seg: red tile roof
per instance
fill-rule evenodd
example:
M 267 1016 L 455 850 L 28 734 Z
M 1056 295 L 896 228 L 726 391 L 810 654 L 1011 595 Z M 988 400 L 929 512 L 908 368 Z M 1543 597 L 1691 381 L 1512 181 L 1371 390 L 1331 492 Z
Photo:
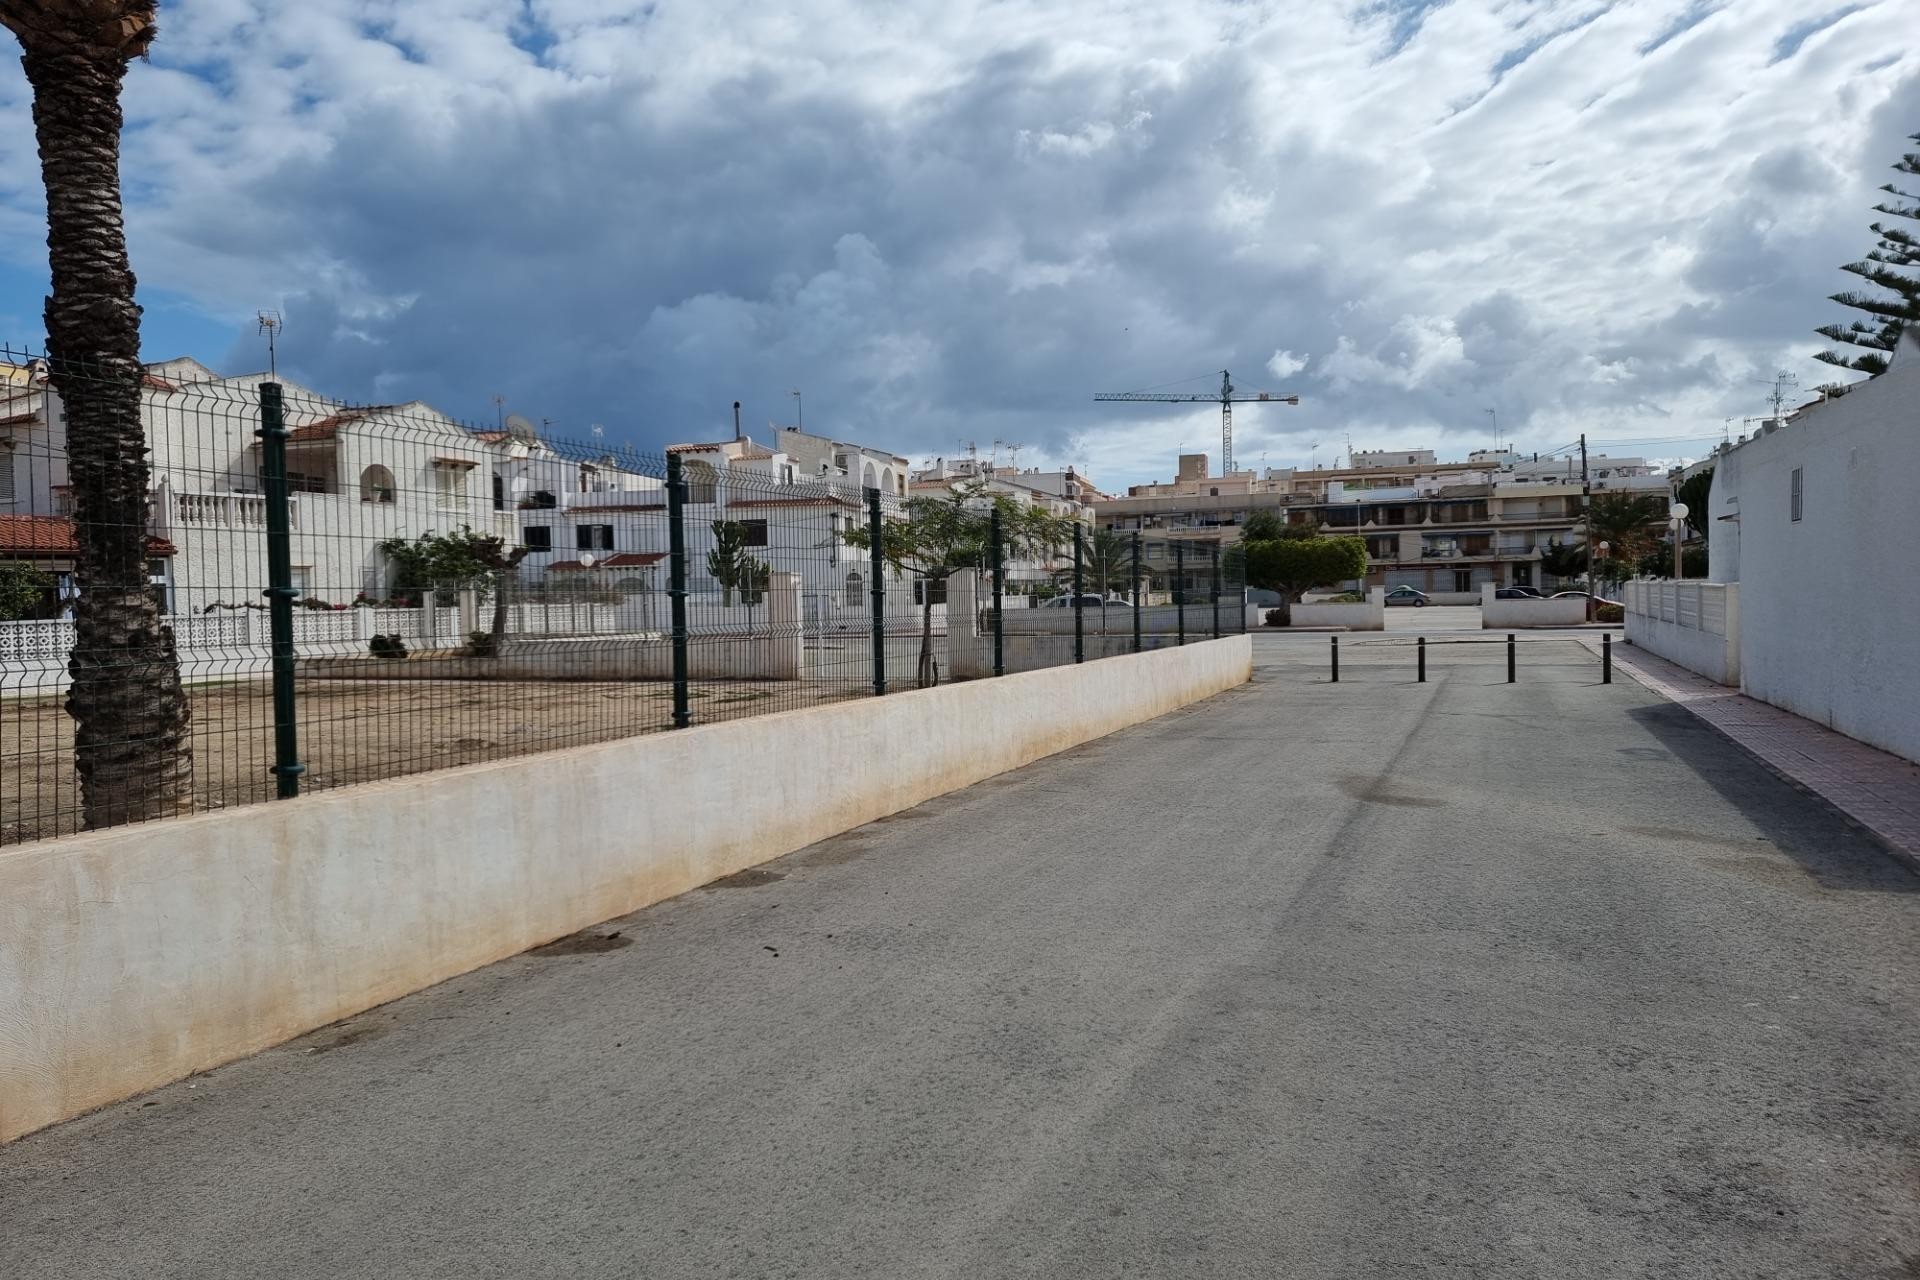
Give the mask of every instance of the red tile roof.
M 143 373 L 142 380 L 143 386 L 150 389 L 172 391 L 177 388 L 173 384 L 150 373 Z
M 547 566 L 550 571 L 577 571 L 589 568 L 610 568 L 643 567 L 655 564 L 667 558 L 667 553 L 619 553 L 602 560 L 596 560 L 592 566 L 583 565 L 579 560 L 558 561 Z
M 0 554 L 17 558 L 19 553 L 78 554 L 77 528 L 72 518 L 61 516 L 32 516 L 0 515 Z M 170 541 L 150 535 L 147 539 L 147 554 L 157 556 L 172 556 L 176 549 Z
M 366 416 L 365 411 L 344 411 L 312 423 L 293 428 L 289 434 L 289 442 L 309 442 L 333 440 L 341 426 L 357 422 Z
M 662 511 L 666 509 L 665 503 L 652 503 L 650 504 L 602 504 L 569 506 L 568 513 L 612 513 Z
M 721 451 L 729 444 L 744 444 L 743 448 L 738 456 L 742 460 L 766 460 L 775 457 L 774 453 L 751 440 L 708 443 L 681 444 L 669 446 L 665 452 L 671 454 L 691 452 Z

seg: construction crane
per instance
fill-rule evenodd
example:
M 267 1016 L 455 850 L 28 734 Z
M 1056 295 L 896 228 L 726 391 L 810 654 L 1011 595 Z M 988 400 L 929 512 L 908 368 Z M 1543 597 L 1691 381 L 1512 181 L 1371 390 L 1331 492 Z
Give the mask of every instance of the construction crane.
M 1215 393 L 1172 393 L 1148 392 L 1096 393 L 1095 401 L 1183 403 L 1218 402 L 1222 412 L 1222 474 L 1231 474 L 1233 470 L 1232 406 L 1236 403 L 1283 403 L 1298 406 L 1299 395 L 1277 395 L 1267 392 L 1243 394 L 1231 383 L 1230 373 L 1222 370 L 1220 390 Z

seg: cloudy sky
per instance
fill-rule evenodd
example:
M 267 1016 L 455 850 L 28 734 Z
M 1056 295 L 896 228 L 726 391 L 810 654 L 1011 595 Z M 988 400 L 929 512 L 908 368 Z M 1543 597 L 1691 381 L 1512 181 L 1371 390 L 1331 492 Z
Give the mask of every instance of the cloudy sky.
M 231 373 L 264 365 L 251 317 L 263 306 L 284 312 L 283 369 L 325 393 L 356 400 L 425 399 L 461 418 L 491 419 L 493 393 L 562 434 L 658 443 L 730 433 L 730 401 L 742 399 L 749 429 L 791 418 L 798 387 L 809 427 L 923 456 L 1017 441 L 1022 462 L 1079 462 L 1110 488 L 1168 473 L 1178 447 L 1218 454 L 1218 408 L 1094 404 L 1096 390 L 1203 389 L 1226 367 L 1244 388 L 1300 393 L 1301 407 L 1245 408 L 1237 420 L 1241 464 L 1329 463 L 1347 444 L 1466 451 L 1500 434 L 1522 449 L 1553 449 L 1581 432 L 1664 458 L 1702 451 L 1728 418 L 1760 413 L 1775 369 L 1820 382 L 1812 326 L 1837 318 L 1838 265 L 1868 249 L 1871 192 L 1920 125 L 1920 0 L 1809 4 L 1804 0 L 1266 0 L 309 0 L 163 0 L 160 42 L 130 76 L 125 164 L 130 233 L 153 359 L 189 352 Z M 10 59 L 0 79 L 0 335 L 35 343 L 45 273 L 42 213 L 24 80 Z

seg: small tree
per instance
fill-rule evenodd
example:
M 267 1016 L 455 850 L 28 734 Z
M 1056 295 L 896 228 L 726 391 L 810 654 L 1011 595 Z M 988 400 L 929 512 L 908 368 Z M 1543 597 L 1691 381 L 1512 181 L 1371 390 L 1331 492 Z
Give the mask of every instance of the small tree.
M 1562 581 L 1581 577 L 1586 571 L 1588 557 L 1585 547 L 1577 543 L 1561 543 L 1556 540 L 1550 540 L 1542 552 L 1541 564 L 1544 572 Z
M 1870 227 L 1879 240 L 1864 260 L 1846 264 L 1841 268 L 1885 292 L 1876 294 L 1847 291 L 1830 296 L 1832 301 L 1867 314 L 1869 319 L 1819 327 L 1817 334 L 1858 349 L 1854 352 L 1832 350 L 1816 353 L 1816 358 L 1831 365 L 1876 376 L 1885 371 L 1907 325 L 1920 324 L 1920 252 L 1920 236 L 1900 226 L 1874 222 Z M 1920 196 L 1887 183 L 1878 189 L 1894 198 L 1874 205 L 1875 212 L 1920 222 Z M 1920 176 L 1920 154 L 1907 153 L 1892 166 L 1899 173 Z M 1909 138 L 1920 143 L 1920 133 Z
M 1283 525 L 1274 517 L 1262 522 L 1258 515 L 1249 521 L 1243 533 L 1274 533 L 1271 537 L 1245 537 L 1242 544 L 1247 585 L 1277 592 L 1282 599 L 1278 611 L 1283 625 L 1291 625 L 1291 606 L 1308 591 L 1366 576 L 1366 541 L 1358 536 L 1325 537 L 1308 525 Z
M 481 602 L 492 596 L 494 609 L 490 633 L 493 651 L 497 653 L 507 625 L 508 587 L 516 568 L 529 552 L 527 547 L 510 547 L 499 535 L 479 533 L 463 525 L 458 533 L 444 534 L 429 532 L 412 541 L 398 538 L 381 541 L 379 549 L 395 567 L 393 589 L 397 592 L 435 592 L 474 589 Z
M 731 607 L 735 589 L 745 590 L 755 567 L 759 563 L 747 550 L 745 525 L 736 521 L 718 520 L 711 524 L 715 544 L 708 554 L 706 562 L 708 573 L 721 586 L 723 607 Z
M 917 687 L 931 687 L 939 680 L 932 647 L 932 609 L 935 583 L 944 584 L 953 572 L 964 569 L 985 570 L 991 561 L 991 511 L 1000 512 L 1004 559 L 1056 553 L 1072 539 L 1073 520 L 1054 516 L 1041 507 L 1020 503 L 1005 495 L 989 495 L 985 482 L 954 488 L 944 495 L 915 497 L 907 500 L 904 518 L 883 524 L 881 556 L 897 575 L 916 575 L 929 583 L 922 601 L 921 643 L 916 675 Z M 840 535 L 847 544 L 860 549 L 871 549 L 870 533 L 866 527 L 851 527 Z
M 1710 522 L 1708 516 L 1708 507 L 1714 470 L 1711 466 L 1682 482 L 1676 490 L 1676 499 L 1688 507 L 1686 522 L 1704 541 L 1710 539 Z
M 38 608 L 55 585 L 54 578 L 30 565 L 17 562 L 0 562 L 0 621 L 12 621 L 26 618 Z

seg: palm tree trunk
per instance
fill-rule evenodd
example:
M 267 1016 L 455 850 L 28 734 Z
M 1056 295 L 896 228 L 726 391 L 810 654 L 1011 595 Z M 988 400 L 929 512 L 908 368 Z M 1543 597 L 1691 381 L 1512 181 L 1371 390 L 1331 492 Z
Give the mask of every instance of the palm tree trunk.
M 95 47 L 80 33 L 56 32 L 23 39 L 23 64 L 34 94 L 33 112 L 47 198 L 52 289 L 45 308 L 51 383 L 64 402 L 69 473 L 77 529 L 75 643 L 70 655 L 67 710 L 76 722 L 76 762 L 85 824 L 92 829 L 181 813 L 193 808 L 189 706 L 181 685 L 174 638 L 147 583 L 146 552 L 149 471 L 141 415 L 140 314 L 126 251 L 119 184 L 120 88 L 128 58 L 124 50 Z

